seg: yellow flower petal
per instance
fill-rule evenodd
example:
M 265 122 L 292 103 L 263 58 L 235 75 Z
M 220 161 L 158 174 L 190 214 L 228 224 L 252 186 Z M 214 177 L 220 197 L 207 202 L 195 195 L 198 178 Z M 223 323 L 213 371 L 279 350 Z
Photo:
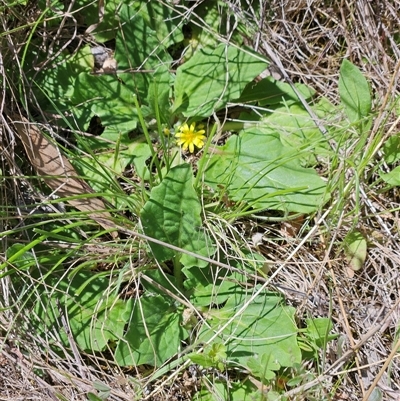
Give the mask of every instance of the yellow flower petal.
M 196 131 L 196 123 L 192 122 L 190 126 L 186 123 L 182 124 L 178 129 L 179 132 L 175 134 L 177 141 L 177 145 L 182 147 L 183 150 L 189 149 L 192 154 L 194 151 L 194 147 L 201 148 L 204 146 L 205 140 L 206 138 L 204 129 L 199 129 L 201 130 Z M 199 128 L 203 128 L 203 125 L 199 125 Z

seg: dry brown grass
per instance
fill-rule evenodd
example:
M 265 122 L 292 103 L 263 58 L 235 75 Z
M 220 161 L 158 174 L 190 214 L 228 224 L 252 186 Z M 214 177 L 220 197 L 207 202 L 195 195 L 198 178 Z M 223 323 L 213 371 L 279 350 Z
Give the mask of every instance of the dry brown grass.
M 355 191 L 350 197 L 335 225 L 330 217 L 316 221 L 316 233 L 288 259 L 297 242 L 280 251 L 279 258 L 285 266 L 279 276 L 280 281 L 287 287 L 299 290 L 310 295 L 304 306 L 312 316 L 332 316 L 337 331 L 344 339 L 329 348 L 320 380 L 326 379 L 333 384 L 340 378 L 335 400 L 367 400 L 372 391 L 379 387 L 385 400 L 400 399 L 400 367 L 397 350 L 400 346 L 398 339 L 400 309 L 399 287 L 400 283 L 399 274 L 398 214 L 399 202 L 397 191 L 381 194 L 369 187 L 366 179 L 360 207 L 356 206 Z M 273 15 L 273 22 L 262 26 L 265 34 L 260 41 L 260 50 L 264 48 L 266 54 L 274 53 L 292 81 L 305 83 L 317 89 L 320 94 L 329 98 L 334 103 L 338 102 L 338 70 L 344 56 L 357 65 L 371 83 L 375 101 L 376 118 L 370 141 L 380 132 L 384 137 L 397 132 L 399 127 L 397 117 L 387 106 L 400 93 L 399 74 L 400 52 L 398 42 L 400 22 L 400 1 L 339 1 L 335 2 L 309 1 L 277 2 L 268 8 L 269 15 Z M 359 219 L 359 228 L 368 236 L 369 248 L 367 261 L 363 269 L 350 278 L 347 272 L 347 263 L 340 248 L 335 245 L 340 240 L 355 218 Z M 372 171 L 374 160 L 364 172 L 366 178 Z M 304 388 L 289 392 L 301 395 Z
M 321 362 L 320 373 L 315 381 L 287 392 L 287 396 L 292 400 L 312 399 L 310 389 L 318 383 L 324 383 L 318 399 L 347 400 L 367 400 L 372 391 L 379 389 L 383 400 L 400 400 L 399 322 L 400 312 L 400 298 L 399 195 L 397 190 L 379 194 L 377 186 L 368 185 L 376 180 L 373 159 L 363 171 L 361 194 L 354 187 L 339 212 L 317 215 L 314 221 L 303 224 L 312 227 L 307 236 L 285 232 L 283 225 L 258 224 L 247 233 L 266 232 L 278 240 L 264 239 L 261 249 L 266 257 L 275 261 L 272 271 L 278 271 L 276 283 L 284 287 L 288 298 L 298 309 L 299 322 L 305 317 L 331 316 L 340 338 L 330 344 Z M 381 145 L 385 137 L 397 133 L 400 126 L 391 106 L 395 97 L 399 96 L 400 38 L 400 0 L 344 0 L 338 1 L 272 0 L 263 2 L 264 12 L 261 19 L 253 15 L 251 7 L 241 8 L 234 2 L 229 2 L 238 19 L 245 22 L 255 34 L 247 39 L 248 43 L 273 61 L 272 71 L 284 79 L 308 84 L 334 103 L 338 103 L 338 73 L 342 58 L 348 58 L 360 68 L 372 85 L 376 115 L 368 147 L 379 134 Z M 123 370 L 104 359 L 78 355 L 57 355 L 49 349 L 46 355 L 38 351 L 43 345 L 46 349 L 46 339 L 37 338 L 27 330 L 28 316 L 22 316 L 17 319 L 6 312 L 0 312 L 0 324 L 2 349 L 0 357 L 0 400 L 56 400 L 61 393 L 67 400 L 86 400 L 86 391 L 93 391 L 92 383 L 98 380 L 111 386 L 110 400 L 134 400 L 139 388 L 147 387 L 147 400 L 190 400 L 190 391 L 198 385 L 195 376 L 181 375 L 159 389 L 159 383 L 147 383 L 143 372 Z M 18 112 L 18 94 L 4 90 L 8 85 L 6 75 L 2 84 L 4 100 L 0 104 L 2 115 L 0 130 L 2 141 L 2 170 L 20 176 L 19 168 L 15 163 L 14 143 L 5 141 L 13 133 L 7 113 Z M 358 228 L 368 237 L 368 257 L 364 267 L 352 276 L 339 243 L 357 218 Z M 26 30 L 3 36 L 0 54 L 4 59 L 7 52 L 15 52 L 15 64 Z M 2 308 L 4 298 L 11 304 L 18 294 L 10 294 L 6 277 L 2 281 Z M 10 19 L 2 15 L 0 20 L 5 31 L 18 27 L 18 18 Z M 18 186 L 2 189 L 2 201 L 5 206 L 12 197 L 7 191 L 19 191 Z M 181 10 L 189 6 L 188 2 L 175 2 Z M 3 231 L 8 228 L 7 221 L 3 221 Z M 335 196 L 338 200 L 343 195 L 336 192 Z M 380 154 L 378 145 L 373 154 Z M 32 10 L 29 19 L 36 15 Z M 8 239 L 3 238 L 5 248 Z

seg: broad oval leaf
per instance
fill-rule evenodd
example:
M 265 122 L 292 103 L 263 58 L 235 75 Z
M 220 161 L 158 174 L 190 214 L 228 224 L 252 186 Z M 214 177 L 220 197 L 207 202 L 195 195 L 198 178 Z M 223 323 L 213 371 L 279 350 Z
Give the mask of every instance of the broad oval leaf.
M 190 164 L 182 164 L 172 168 L 160 184 L 152 190 L 150 198 L 143 208 L 141 214 L 141 221 L 145 234 L 151 237 L 207 257 L 211 256 L 214 252 L 214 247 L 211 240 L 202 229 L 201 206 L 196 192 L 193 187 L 193 173 Z M 164 246 L 149 242 L 150 246 L 157 260 L 161 262 L 173 258 L 177 252 Z M 194 266 L 205 267 L 207 263 L 184 253 L 181 258 L 181 262 L 186 268 Z
M 360 270 L 363 266 L 366 259 L 367 253 L 367 242 L 363 235 L 358 231 L 352 231 L 344 238 L 344 243 L 346 258 L 352 270 L 356 271 Z
M 289 367 L 301 361 L 301 352 L 297 342 L 297 329 L 294 318 L 295 308 L 280 304 L 282 299 L 279 295 L 268 293 L 257 296 L 252 301 L 240 315 L 236 316 L 238 310 L 249 301 L 250 295 L 238 286 L 233 292 L 222 309 L 211 309 L 208 314 L 207 322 L 203 324 L 199 334 L 199 341 L 208 342 L 222 326 L 226 326 L 214 341 L 222 343 L 227 347 L 227 361 L 245 365 L 249 361 L 256 357 L 264 354 L 268 355 L 270 370 L 277 370 L 283 366 Z
M 37 290 L 41 294 L 41 298 L 34 299 L 35 317 L 31 322 L 39 334 L 51 329 L 59 332 L 63 345 L 69 345 L 70 341 L 60 318 L 61 311 L 67 321 L 75 342 L 80 349 L 86 351 L 103 351 L 109 342 L 118 341 L 123 335 L 124 329 L 132 308 L 132 300 L 124 301 L 118 298 L 118 293 L 109 291 L 110 279 L 103 275 L 96 275 L 88 271 L 79 271 L 72 279 L 66 278 L 60 279 L 57 271 L 47 278 L 45 284 L 39 286 Z
M 266 61 L 262 61 L 261 56 L 257 56 L 235 47 L 221 44 L 214 49 L 201 49 L 187 62 L 177 69 L 175 84 L 175 101 L 173 112 L 180 112 L 187 117 L 193 116 L 208 117 L 215 111 L 225 106 L 228 101 L 239 98 L 246 85 L 268 67 Z
M 301 167 L 300 158 L 305 156 L 292 148 L 283 145 L 279 134 L 270 130 L 258 128 L 250 128 L 242 131 L 238 136 L 231 136 L 225 145 L 217 148 L 216 153 L 211 159 L 205 177 L 206 183 L 216 189 L 222 185 L 227 191 L 229 198 L 237 202 L 244 201 L 256 209 L 263 209 L 282 210 L 288 212 L 310 213 L 314 211 L 321 205 L 325 198 L 326 186 L 324 182 L 317 174 L 314 169 Z
M 349 61 L 344 59 L 341 66 L 340 71 L 339 83 L 338 84 L 340 97 L 345 109 L 347 116 L 352 123 L 357 123 L 369 116 L 371 109 L 371 98 L 369 86 L 367 81 L 358 68 Z M 363 131 L 368 129 L 371 120 L 367 120 L 363 125 Z
M 187 337 L 187 332 L 182 326 L 182 314 L 178 312 L 175 306 L 166 297 L 159 295 L 154 296 L 143 297 L 135 304 L 129 326 L 123 340 L 119 341 L 115 354 L 115 358 L 118 364 L 122 366 L 132 365 L 136 366 L 146 364 L 154 366 L 159 366 L 169 358 L 176 354 L 179 349 L 180 342 Z

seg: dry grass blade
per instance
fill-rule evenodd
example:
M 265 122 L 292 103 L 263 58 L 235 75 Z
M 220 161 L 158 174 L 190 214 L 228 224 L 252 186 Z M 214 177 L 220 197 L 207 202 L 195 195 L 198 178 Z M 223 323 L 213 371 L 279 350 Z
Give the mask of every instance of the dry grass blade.
M 79 178 L 74 168 L 67 158 L 59 152 L 58 148 L 46 138 L 40 130 L 35 125 L 30 123 L 26 118 L 22 117 L 22 122 L 14 122 L 14 125 L 22 141 L 30 162 L 40 176 L 42 176 L 46 184 L 60 197 L 73 197 L 94 192 L 86 182 Z M 106 207 L 103 201 L 95 196 L 88 198 L 83 198 L 69 199 L 68 203 L 83 212 L 89 212 L 89 216 L 99 223 L 103 227 L 108 230 L 115 229 L 115 225 L 112 221 L 111 215 L 105 211 Z M 114 231 L 110 233 L 115 239 L 119 234 Z

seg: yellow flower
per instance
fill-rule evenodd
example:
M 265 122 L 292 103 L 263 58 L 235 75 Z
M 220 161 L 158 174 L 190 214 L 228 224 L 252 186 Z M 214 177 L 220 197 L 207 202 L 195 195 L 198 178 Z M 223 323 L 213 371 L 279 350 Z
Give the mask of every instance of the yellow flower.
M 192 123 L 190 126 L 186 123 L 179 127 L 179 132 L 175 134 L 177 141 L 178 146 L 182 146 L 182 149 L 185 150 L 189 148 L 189 150 L 192 154 L 194 151 L 194 146 L 201 149 L 204 145 L 205 138 L 206 138 L 204 129 L 196 130 L 195 127 L 195 123 Z M 199 128 L 203 128 L 203 126 L 199 124 Z

